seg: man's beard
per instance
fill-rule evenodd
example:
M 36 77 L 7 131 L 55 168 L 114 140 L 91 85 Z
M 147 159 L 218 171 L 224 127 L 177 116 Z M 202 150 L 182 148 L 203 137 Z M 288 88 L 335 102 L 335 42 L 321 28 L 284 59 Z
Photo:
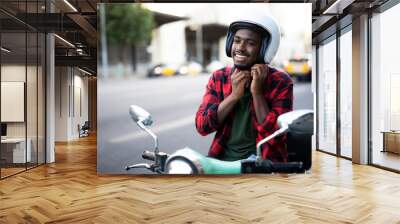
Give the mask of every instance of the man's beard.
M 253 65 L 257 63 L 256 62 L 255 60 L 253 61 L 251 61 L 245 64 L 236 64 L 234 60 L 234 66 L 240 70 L 250 70 Z M 236 50 L 238 51 L 233 52 L 234 57 L 237 54 L 243 55 L 249 58 L 250 56 L 250 54 L 246 52 L 241 50 Z
M 247 64 L 234 64 L 234 66 L 240 70 L 250 70 L 251 68 L 255 63 L 249 63 Z
M 233 62 L 235 66 L 235 68 L 238 68 L 240 70 L 245 70 L 250 71 L 251 67 L 253 67 L 253 65 L 258 64 L 260 64 L 256 61 L 258 60 L 255 60 L 248 63 L 244 64 L 235 64 L 235 62 Z

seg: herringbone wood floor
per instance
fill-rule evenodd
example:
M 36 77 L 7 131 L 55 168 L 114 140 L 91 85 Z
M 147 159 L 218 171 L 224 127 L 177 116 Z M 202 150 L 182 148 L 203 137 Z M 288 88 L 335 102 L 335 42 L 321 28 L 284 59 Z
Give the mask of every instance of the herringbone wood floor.
M 118 175 L 110 176 L 99 176 L 96 172 L 96 138 L 90 137 L 74 142 L 56 144 L 56 163 L 40 167 L 0 181 L 0 223 L 212 223 L 375 223 L 400 223 L 400 175 L 368 166 L 353 165 L 351 162 L 318 152 L 314 152 L 313 159 L 314 165 L 310 174 L 288 175 L 215 176 L 179 177 L 131 176 Z

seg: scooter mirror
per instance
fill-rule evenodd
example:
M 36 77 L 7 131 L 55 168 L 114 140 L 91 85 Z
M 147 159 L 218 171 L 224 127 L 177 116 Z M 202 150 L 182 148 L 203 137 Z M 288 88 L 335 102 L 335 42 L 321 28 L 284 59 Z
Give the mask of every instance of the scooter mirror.
M 311 120 L 312 123 L 313 119 L 313 111 L 311 110 L 296 110 L 294 111 L 288 112 L 283 114 L 278 117 L 278 124 L 279 128 L 287 128 L 293 124 L 297 124 L 298 125 Z
M 146 126 L 150 126 L 152 123 L 153 122 L 150 114 L 144 109 L 140 107 L 135 105 L 131 105 L 129 109 L 129 112 L 131 117 L 133 121 L 137 123 L 139 122 Z
M 153 132 L 147 128 L 145 127 L 151 125 L 153 121 L 152 120 L 150 113 L 149 113 L 144 109 L 140 107 L 135 105 L 131 105 L 129 109 L 129 113 L 133 121 L 142 129 L 152 136 L 153 139 L 155 144 L 155 148 L 154 153 L 157 155 L 159 153 L 158 148 L 158 139 L 156 135 Z
M 310 113 L 306 113 L 294 120 L 289 124 L 288 125 L 289 129 L 288 131 L 292 133 L 300 133 L 304 135 L 313 135 L 314 129 L 313 131 L 314 121 L 314 117 L 312 111 Z
M 297 110 L 289 112 L 285 113 L 279 116 L 277 121 L 279 129 L 259 142 L 257 145 L 256 154 L 257 152 L 256 160 L 258 164 L 261 164 L 262 159 L 261 158 L 261 146 L 270 140 L 280 135 L 289 131 L 293 131 L 297 128 L 298 129 L 305 129 L 302 131 L 313 134 L 313 110 Z

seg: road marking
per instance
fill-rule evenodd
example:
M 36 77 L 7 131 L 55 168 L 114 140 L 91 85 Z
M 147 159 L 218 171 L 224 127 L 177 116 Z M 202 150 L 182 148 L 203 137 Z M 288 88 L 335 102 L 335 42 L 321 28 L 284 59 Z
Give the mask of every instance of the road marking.
M 194 115 L 191 115 L 177 120 L 165 123 L 166 124 L 157 125 L 157 127 L 151 129 L 155 134 L 159 134 L 159 133 L 182 127 L 183 126 L 193 123 L 194 126 L 194 123 L 195 119 Z M 109 143 L 120 143 L 130 141 L 141 138 L 146 137 L 150 137 L 149 134 L 142 130 L 140 130 L 135 132 L 124 135 L 114 138 L 110 139 Z

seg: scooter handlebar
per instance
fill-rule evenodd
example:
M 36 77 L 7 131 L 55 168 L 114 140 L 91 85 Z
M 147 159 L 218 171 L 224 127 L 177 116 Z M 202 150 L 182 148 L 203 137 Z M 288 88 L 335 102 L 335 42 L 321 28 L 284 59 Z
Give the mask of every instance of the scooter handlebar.
M 305 170 L 302 162 L 297 162 L 279 163 L 273 162 L 269 160 L 263 160 L 260 165 L 259 163 L 258 166 L 254 161 L 250 160 L 242 160 L 242 164 L 241 171 L 243 173 L 300 173 L 305 172 Z
M 249 173 L 301 173 L 305 171 L 304 167 L 302 162 L 293 162 L 283 163 L 273 162 L 270 160 L 262 160 L 259 164 L 253 159 L 247 159 L 239 161 L 229 162 L 206 157 L 191 149 L 187 149 L 185 150 L 196 154 L 199 161 L 205 174 L 226 174 Z M 155 161 L 158 167 L 163 171 L 168 154 L 160 152 L 156 157 L 156 153 L 146 150 L 142 154 L 142 158 L 148 160 Z
M 145 150 L 142 154 L 142 158 L 148 160 L 155 161 L 155 153 L 147 150 Z
M 297 173 L 306 171 L 303 168 L 303 163 L 301 162 L 289 162 L 287 163 L 273 163 L 271 166 L 271 168 L 272 172 L 283 173 Z

